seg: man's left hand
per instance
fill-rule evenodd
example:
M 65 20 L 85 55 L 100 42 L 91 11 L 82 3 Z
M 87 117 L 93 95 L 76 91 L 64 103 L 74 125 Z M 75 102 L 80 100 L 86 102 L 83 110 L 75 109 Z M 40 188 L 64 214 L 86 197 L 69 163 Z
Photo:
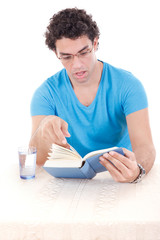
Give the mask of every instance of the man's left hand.
M 123 147 L 124 156 L 116 152 L 112 151 L 108 153 L 102 154 L 104 155 L 99 158 L 100 159 L 100 163 L 108 170 L 113 178 L 116 182 L 133 182 L 138 176 L 140 172 L 140 170 L 137 164 L 136 158 L 134 153 L 124 148 Z

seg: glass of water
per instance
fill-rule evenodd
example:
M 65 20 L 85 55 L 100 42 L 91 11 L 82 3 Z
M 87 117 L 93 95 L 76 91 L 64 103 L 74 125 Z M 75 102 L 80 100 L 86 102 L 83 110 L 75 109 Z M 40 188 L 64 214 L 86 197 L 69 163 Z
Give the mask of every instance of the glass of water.
M 30 179 L 35 178 L 36 161 L 37 152 L 36 147 L 19 147 L 18 149 L 19 161 L 20 177 L 23 179 Z

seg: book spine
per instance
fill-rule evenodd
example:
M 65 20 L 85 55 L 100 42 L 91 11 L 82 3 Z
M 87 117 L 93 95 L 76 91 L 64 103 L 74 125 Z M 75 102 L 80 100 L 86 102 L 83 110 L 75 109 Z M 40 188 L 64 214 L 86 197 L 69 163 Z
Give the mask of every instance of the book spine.
M 82 168 L 80 169 L 84 175 L 85 175 L 87 179 L 89 179 L 93 178 L 96 174 L 96 173 L 92 168 L 87 161 L 86 161 Z
M 82 172 L 80 168 L 59 168 L 47 167 L 43 167 L 49 174 L 57 178 L 82 178 L 80 179 L 86 178 L 86 175 Z

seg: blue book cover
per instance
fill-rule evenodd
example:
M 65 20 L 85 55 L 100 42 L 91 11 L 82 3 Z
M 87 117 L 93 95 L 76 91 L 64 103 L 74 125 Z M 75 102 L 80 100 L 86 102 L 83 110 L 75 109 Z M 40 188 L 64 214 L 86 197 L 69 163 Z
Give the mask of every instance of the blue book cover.
M 99 159 L 100 156 L 107 152 L 114 151 L 115 151 L 123 155 L 124 155 L 122 148 L 115 147 L 92 152 L 88 154 L 83 158 L 77 152 L 72 146 L 70 150 L 62 147 L 55 144 L 52 145 L 51 153 L 49 153 L 49 156 L 43 167 L 48 173 L 55 177 L 60 178 L 84 178 L 89 179 L 93 178 L 96 174 L 100 172 L 107 171 L 105 167 L 100 164 Z

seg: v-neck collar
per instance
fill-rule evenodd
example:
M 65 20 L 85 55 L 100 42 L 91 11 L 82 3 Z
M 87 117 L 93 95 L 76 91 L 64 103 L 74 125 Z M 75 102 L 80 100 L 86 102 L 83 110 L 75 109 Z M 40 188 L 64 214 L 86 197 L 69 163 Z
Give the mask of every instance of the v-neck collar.
M 88 106 L 83 105 L 79 100 L 76 95 L 74 91 L 70 80 L 66 70 L 65 69 L 67 82 L 68 83 L 67 85 L 69 89 L 69 90 L 72 95 L 74 99 L 76 104 L 81 108 L 88 110 L 92 108 L 95 104 L 99 94 L 100 94 L 101 88 L 102 88 L 102 84 L 104 77 L 105 68 L 105 64 L 101 61 L 103 64 L 102 74 L 101 77 L 99 85 L 97 91 L 96 95 L 94 99 L 90 105 Z

